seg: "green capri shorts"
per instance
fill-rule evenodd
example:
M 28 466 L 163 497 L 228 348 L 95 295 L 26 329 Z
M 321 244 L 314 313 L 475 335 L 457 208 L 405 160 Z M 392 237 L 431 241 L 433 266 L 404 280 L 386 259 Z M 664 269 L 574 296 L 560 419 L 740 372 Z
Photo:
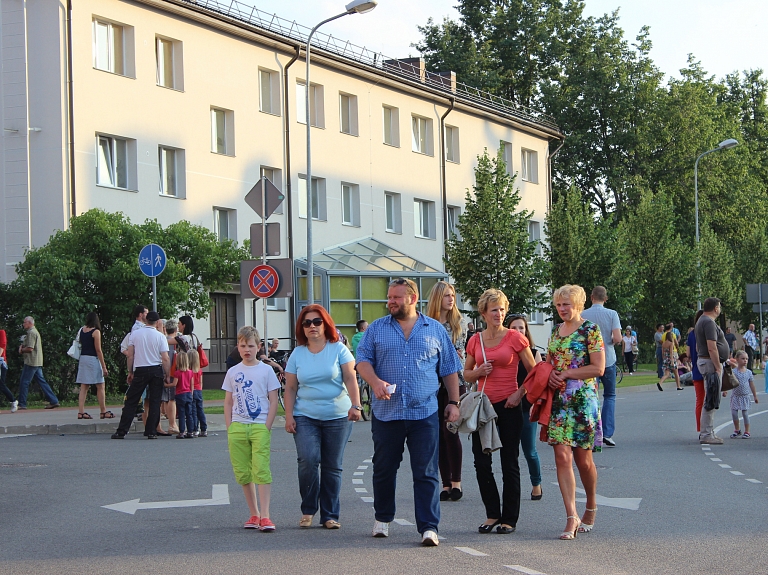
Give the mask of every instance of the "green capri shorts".
M 250 483 L 261 484 L 272 484 L 272 477 L 270 467 L 271 431 L 267 429 L 265 424 L 245 424 L 237 422 L 232 422 L 228 430 L 228 445 L 230 457 L 236 481 L 242 486 Z

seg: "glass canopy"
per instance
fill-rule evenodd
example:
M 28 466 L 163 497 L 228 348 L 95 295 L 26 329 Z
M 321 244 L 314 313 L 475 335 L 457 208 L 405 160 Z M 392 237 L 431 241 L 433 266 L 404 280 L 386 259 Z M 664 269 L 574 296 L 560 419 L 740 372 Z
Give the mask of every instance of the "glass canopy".
M 313 261 L 314 266 L 321 268 L 330 272 L 343 273 L 385 273 L 406 275 L 411 274 L 446 274 L 373 238 L 366 239 L 335 247 L 329 248 L 314 256 Z

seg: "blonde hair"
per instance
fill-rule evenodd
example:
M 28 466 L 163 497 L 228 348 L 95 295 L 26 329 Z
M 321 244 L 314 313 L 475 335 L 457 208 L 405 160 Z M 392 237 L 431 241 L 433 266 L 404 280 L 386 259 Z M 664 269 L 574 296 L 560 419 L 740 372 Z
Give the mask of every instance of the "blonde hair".
M 200 357 L 198 352 L 193 348 L 186 353 L 189 364 L 191 370 L 196 373 L 201 371 L 200 361 Z
M 188 371 L 190 368 L 189 359 L 186 353 L 178 353 L 176 356 L 176 371 Z
M 748 359 L 748 354 L 743 350 L 739 350 L 735 352 L 734 356 L 737 360 L 740 357 L 747 357 Z
M 478 312 L 482 315 L 486 313 L 488 306 L 492 304 L 498 304 L 502 305 L 506 312 L 509 310 L 509 302 L 505 294 L 500 290 L 495 288 L 491 288 L 484 291 L 477 303 Z
M 456 292 L 455 288 L 450 284 L 444 280 L 440 280 L 435 284 L 430 292 L 426 315 L 431 318 L 440 321 L 440 317 L 442 310 L 442 300 L 449 289 L 455 296 Z M 450 326 L 450 337 L 455 345 L 461 332 L 461 314 L 455 304 L 455 299 L 454 304 L 451 309 L 447 312 L 447 321 Z
M 258 346 L 259 343 L 261 338 L 260 338 L 258 330 L 252 326 L 244 326 L 238 330 L 237 339 L 239 344 L 240 340 L 247 341 L 253 338 Z
M 556 305 L 558 300 L 565 300 L 571 303 L 576 311 L 579 312 L 583 311 L 586 300 L 586 292 L 581 286 L 577 285 L 566 284 L 554 291 L 553 298 L 553 304 Z

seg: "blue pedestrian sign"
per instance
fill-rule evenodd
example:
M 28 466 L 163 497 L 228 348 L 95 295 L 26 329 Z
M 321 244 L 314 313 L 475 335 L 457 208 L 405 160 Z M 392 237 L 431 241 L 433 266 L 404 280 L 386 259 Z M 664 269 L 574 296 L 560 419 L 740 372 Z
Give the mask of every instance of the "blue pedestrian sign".
M 149 277 L 157 277 L 164 271 L 167 261 L 166 255 L 163 249 L 159 246 L 155 244 L 148 244 L 141 249 L 139 256 L 139 266 L 142 273 Z

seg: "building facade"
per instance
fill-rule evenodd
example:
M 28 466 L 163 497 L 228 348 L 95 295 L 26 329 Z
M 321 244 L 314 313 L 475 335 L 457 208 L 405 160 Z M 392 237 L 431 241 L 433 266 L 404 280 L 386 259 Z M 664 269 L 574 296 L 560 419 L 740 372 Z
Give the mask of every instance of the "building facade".
M 262 175 L 270 179 L 287 197 L 268 222 L 280 223 L 280 258 L 294 258 L 295 297 L 268 300 L 269 337 L 290 338 L 294 314 L 306 301 L 306 217 L 313 217 L 316 301 L 328 305 L 343 331 L 351 335 L 355 320 L 383 316 L 387 279 L 403 274 L 418 279 L 424 293 L 444 274 L 443 245 L 463 208 L 466 190 L 472 187 L 478 154 L 502 152 L 521 192 L 521 208 L 532 211 L 531 238 L 540 239 L 549 196 L 549 154 L 563 136 L 550 119 L 458 84 L 453 73 L 429 74 L 419 59 L 394 60 L 319 34 L 313 41 L 310 86 L 312 149 L 311 207 L 306 202 L 305 42 L 308 29 L 236 3 L 210 0 L 4 0 L 0 6 L 2 81 L 0 85 L 0 111 L 4 132 L 0 153 L 1 281 L 11 281 L 26 249 L 45 244 L 52 233 L 68 226 L 69 218 L 93 208 L 122 212 L 135 222 L 154 217 L 164 226 L 183 219 L 211 228 L 221 237 L 244 241 L 259 218 L 243 199 Z M 196 329 L 211 352 L 212 368 L 222 365 L 238 324 L 263 322 L 261 303 L 236 290 L 216 295 L 211 317 Z M 539 341 L 546 340 L 542 315 L 533 318 Z

